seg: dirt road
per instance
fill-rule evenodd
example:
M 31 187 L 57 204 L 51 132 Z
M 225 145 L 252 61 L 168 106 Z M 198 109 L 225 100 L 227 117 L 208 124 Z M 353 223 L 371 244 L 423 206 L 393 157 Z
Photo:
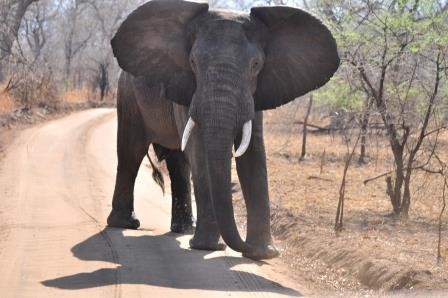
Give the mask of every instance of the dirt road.
M 114 109 L 96 109 L 76 113 L 67 117 L 25 130 L 7 148 L 5 157 L 0 161 L 0 297 L 181 297 L 274 297 L 301 296 L 304 292 L 282 273 L 288 271 L 266 263 L 253 262 L 229 250 L 222 252 L 209 252 L 193 251 L 188 248 L 189 235 L 181 236 L 169 233 L 170 199 L 164 197 L 150 177 L 149 169 L 143 164 L 136 185 L 136 211 L 142 223 L 142 228 L 137 231 L 105 228 L 105 221 L 110 209 L 116 167 L 115 144 L 116 121 Z

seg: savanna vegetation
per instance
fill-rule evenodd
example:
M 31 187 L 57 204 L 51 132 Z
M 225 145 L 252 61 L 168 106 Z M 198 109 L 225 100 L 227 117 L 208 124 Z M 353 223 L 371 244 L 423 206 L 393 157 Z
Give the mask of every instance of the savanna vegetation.
M 42 0 L 1 0 L 0 6 L 0 112 L 4 113 L 16 109 L 44 106 L 54 107 L 63 102 L 74 103 L 92 100 L 103 101 L 113 98 L 119 69 L 114 61 L 110 46 L 110 40 L 121 22 L 141 1 L 128 1 Z
M 246 10 L 255 5 L 291 5 L 306 9 L 323 19 L 331 29 L 338 43 L 341 60 L 340 69 L 325 87 L 265 116 L 272 202 L 275 206 L 273 214 L 273 229 L 285 248 L 284 255 L 295 260 L 297 270 L 308 270 L 312 279 L 329 281 L 334 287 L 388 289 L 427 287 L 434 289 L 448 289 L 448 278 L 445 260 L 448 256 L 446 197 L 448 190 L 448 0 L 315 0 L 211 0 L 210 6 Z M 113 102 L 119 70 L 111 51 L 110 40 L 118 26 L 131 10 L 146 1 L 137 0 L 0 0 L 0 116 L 38 107 L 54 108 L 64 104 L 84 102 Z
M 446 1 L 319 1 L 302 5 L 326 20 L 336 37 L 342 62 L 341 67 L 330 83 L 307 98 L 298 100 L 289 107 L 267 114 L 268 145 L 270 157 L 271 191 L 279 209 L 273 214 L 273 225 L 275 233 L 286 242 L 287 251 L 296 251 L 288 257 L 296 258 L 300 268 L 310 267 L 310 272 L 323 266 L 315 265 L 323 262 L 336 272 L 323 271 L 315 279 L 331 280 L 332 286 L 340 288 L 343 283 L 381 290 L 426 288 L 447 289 L 446 195 L 447 127 L 448 5 Z M 315 104 L 308 116 L 311 98 Z M 289 231 L 291 226 L 297 227 L 294 234 Z M 333 280 L 330 276 L 345 276 Z M 307 155 L 303 154 L 305 140 Z

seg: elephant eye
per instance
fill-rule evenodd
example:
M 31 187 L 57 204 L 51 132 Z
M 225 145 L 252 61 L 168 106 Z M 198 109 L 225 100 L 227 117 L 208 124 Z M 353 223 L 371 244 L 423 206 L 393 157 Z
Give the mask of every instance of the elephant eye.
M 194 61 L 191 57 L 190 62 L 191 66 L 194 73 L 196 70 L 196 66 Z
M 252 69 L 254 72 L 258 72 L 260 69 L 260 62 L 259 60 L 255 60 L 252 65 Z

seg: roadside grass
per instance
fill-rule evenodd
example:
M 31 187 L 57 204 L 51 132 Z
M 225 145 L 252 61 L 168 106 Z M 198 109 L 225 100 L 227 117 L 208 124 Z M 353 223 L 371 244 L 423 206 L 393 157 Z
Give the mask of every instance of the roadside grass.
M 369 134 L 367 140 L 368 163 L 362 166 L 357 163 L 359 147 L 348 172 L 346 188 L 346 198 L 344 220 L 344 230 L 337 236 L 333 230 L 338 198 L 338 194 L 347 152 L 347 139 L 350 139 L 350 132 L 345 136 L 339 133 L 308 134 L 306 161 L 299 161 L 302 140 L 301 125 L 290 124 L 303 118 L 301 109 L 295 112 L 294 106 L 290 106 L 265 113 L 265 140 L 267 153 L 271 201 L 273 207 L 273 231 L 277 238 L 281 239 L 287 250 L 286 256 L 296 258 L 295 267 L 301 270 L 305 264 L 316 266 L 324 261 L 329 268 L 333 268 L 335 272 L 334 283 L 343 288 L 345 283 L 349 283 L 348 274 L 355 279 L 345 287 L 352 288 L 354 283 L 358 283 L 362 287 L 384 290 L 403 288 L 448 289 L 448 267 L 445 262 L 438 266 L 436 258 L 438 219 L 441 206 L 443 181 L 437 176 L 415 171 L 412 195 L 410 219 L 406 221 L 392 219 L 389 215 L 393 209 L 386 193 L 385 177 L 363 184 L 365 180 L 393 170 L 393 163 L 387 139 L 379 132 Z M 439 137 L 444 158 L 448 158 L 448 134 L 445 133 Z M 442 237 L 443 257 L 448 258 L 448 237 L 445 223 Z M 311 123 L 323 126 L 327 125 L 325 117 L 314 115 Z M 312 271 L 315 280 L 326 280 L 318 274 L 329 275 L 328 270 Z M 375 279 L 375 275 L 389 277 Z M 353 143 L 357 132 L 352 132 Z M 443 221 L 447 222 L 446 214 Z
M 100 102 L 101 100 L 99 92 L 92 91 L 91 89 L 85 88 L 77 88 L 73 89 L 69 89 L 64 92 L 63 93 L 61 97 L 63 101 L 70 104 L 71 103 L 77 103 L 96 102 Z M 115 99 L 115 95 L 113 92 L 109 92 L 104 98 L 103 101 L 106 102 L 113 102 Z
M 16 108 L 16 104 L 13 98 L 8 92 L 4 91 L 6 86 L 0 85 L 0 114 L 6 114 L 12 112 Z
M 78 89 L 69 89 L 64 92 L 63 91 L 62 99 L 64 102 L 71 103 L 87 102 L 91 100 L 95 99 L 95 94 L 86 88 L 82 88 Z
M 115 93 L 111 92 L 101 100 L 99 94 L 86 88 L 76 89 L 70 89 L 64 92 L 42 88 L 37 92 L 28 92 L 24 89 L 17 88 L 9 92 L 4 92 L 5 87 L 0 85 L 0 127 L 13 127 L 17 124 L 29 125 L 43 120 L 53 118 L 59 115 L 63 115 L 71 112 L 90 108 L 107 107 L 115 107 Z

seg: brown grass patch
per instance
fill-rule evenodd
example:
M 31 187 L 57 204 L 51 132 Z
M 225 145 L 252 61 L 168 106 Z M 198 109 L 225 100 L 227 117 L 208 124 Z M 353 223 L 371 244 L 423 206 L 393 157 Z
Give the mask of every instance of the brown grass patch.
M 413 180 L 410 220 L 393 219 L 389 215 L 393 209 L 387 195 L 384 177 L 364 185 L 363 181 L 393 169 L 392 157 L 386 137 L 380 132 L 369 134 L 367 143 L 368 164 L 362 166 L 357 163 L 359 147 L 347 175 L 344 230 L 337 234 L 333 230 L 340 186 L 347 149 L 346 138 L 341 134 L 308 134 L 307 160 L 299 162 L 302 138 L 301 126 L 292 123 L 303 118 L 303 108 L 297 109 L 293 104 L 274 111 L 265 113 L 265 135 L 271 203 L 274 207 L 272 211 L 272 230 L 283 251 L 282 258 L 302 275 L 306 275 L 312 281 L 327 284 L 331 290 L 350 290 L 375 289 L 383 291 L 400 289 L 448 290 L 448 266 L 446 262 L 438 265 L 436 257 L 437 239 L 437 218 L 440 211 L 442 182 L 440 178 L 416 171 Z M 448 134 L 439 137 L 442 157 L 448 159 Z M 442 245 L 443 258 L 448 259 L 448 234 L 444 223 Z M 315 113 L 310 123 L 325 126 L 328 122 L 327 118 Z M 325 149 L 325 161 L 321 172 L 322 157 Z M 351 145 L 355 140 L 358 132 L 353 132 Z M 237 200 L 241 200 L 241 193 L 237 192 Z M 445 214 L 444 222 L 448 220 Z
M 63 101 L 70 103 L 88 102 L 90 100 L 95 99 L 95 94 L 89 90 L 85 88 L 81 88 L 83 89 L 70 89 L 64 92 L 62 97 Z
M 4 91 L 4 86 L 1 86 L 0 84 L 0 114 L 4 114 L 12 112 L 16 107 L 15 101 L 14 100 L 10 93 Z
M 62 97 L 62 101 L 68 103 L 83 103 L 96 101 L 97 102 L 106 102 L 110 103 L 115 101 L 116 95 L 113 91 L 106 94 L 102 100 L 98 91 L 93 91 L 87 88 L 81 88 L 79 89 L 71 89 L 64 91 Z

